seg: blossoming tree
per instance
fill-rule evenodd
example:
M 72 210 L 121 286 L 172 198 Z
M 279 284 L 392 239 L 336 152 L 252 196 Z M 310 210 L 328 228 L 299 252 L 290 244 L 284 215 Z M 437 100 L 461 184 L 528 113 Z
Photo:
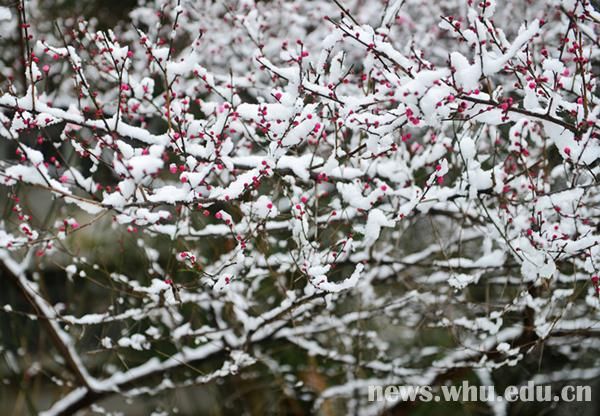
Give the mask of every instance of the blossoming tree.
M 107 399 L 121 396 L 133 401 L 199 385 L 264 380 L 298 412 L 377 414 L 398 404 L 367 401 L 367 385 L 438 384 L 470 376 L 482 384 L 493 384 L 505 369 L 550 355 L 563 357 L 559 366 L 540 366 L 538 374 L 521 376 L 522 383 L 599 377 L 600 160 L 598 79 L 600 14 L 589 0 L 472 1 L 375 0 L 363 1 L 143 0 L 110 30 L 100 30 L 96 19 L 46 19 L 37 0 L 22 0 L 0 9 L 0 176 L 3 215 L 0 224 L 0 270 L 3 286 L 19 294 L 5 304 L 2 319 L 23 320 L 49 342 L 50 363 L 18 353 L 15 365 L 60 387 L 44 415 L 71 414 L 90 406 L 99 413 Z M 498 416 L 510 411 L 506 403 L 489 403 Z M 5 331 L 1 353 L 11 352 Z

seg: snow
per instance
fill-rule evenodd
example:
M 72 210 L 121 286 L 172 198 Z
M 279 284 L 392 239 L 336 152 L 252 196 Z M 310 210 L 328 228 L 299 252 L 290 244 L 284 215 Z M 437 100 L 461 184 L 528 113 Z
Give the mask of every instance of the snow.
M 449 285 L 456 289 L 461 290 L 465 288 L 469 285 L 475 283 L 479 280 L 479 276 L 475 274 L 453 274 L 448 281 Z
M 380 187 L 371 192 L 366 196 L 362 195 L 360 183 L 346 183 L 338 182 L 336 186 L 344 201 L 356 208 L 366 210 L 370 210 L 380 197 L 384 196 L 386 192 Z
M 304 139 L 312 132 L 313 132 L 318 122 L 318 121 L 315 117 L 310 119 L 306 119 L 300 122 L 299 124 L 286 134 L 282 141 L 282 145 L 287 147 L 294 146 L 298 144 Z
M 22 55 L 17 48 L 4 48 L 0 68 L 0 135 L 8 151 L 0 162 L 0 183 L 8 197 L 0 229 L 0 261 L 37 314 L 24 315 L 44 323 L 59 363 L 72 373 L 68 380 L 57 373 L 52 381 L 71 390 L 46 412 L 56 414 L 87 396 L 121 394 L 131 399 L 211 381 L 229 386 L 232 373 L 253 380 L 246 368 L 258 361 L 294 389 L 302 383 L 296 363 L 283 362 L 276 348 L 286 344 L 312 360 L 328 388 L 309 396 L 301 387 L 296 392 L 318 414 L 327 398 L 340 397 L 355 414 L 380 414 L 385 407 L 364 403 L 359 389 L 369 384 L 429 384 L 457 368 L 473 369 L 483 384 L 495 379 L 498 368 L 520 364 L 531 352 L 518 343 L 526 329 L 547 340 L 546 347 L 573 363 L 599 355 L 593 338 L 600 306 L 597 290 L 600 258 L 597 218 L 600 145 L 596 137 L 600 107 L 592 68 L 599 55 L 594 39 L 598 14 L 588 2 L 561 0 L 554 14 L 543 1 L 523 7 L 516 1 L 458 2 L 424 7 L 417 1 L 349 2 L 347 14 L 334 3 L 241 1 L 226 6 L 213 1 L 201 8 L 191 3 L 157 9 L 151 2 L 131 10 L 128 24 L 100 31 L 77 20 L 65 42 L 41 24 L 31 29 L 34 58 L 22 81 L 9 65 Z M 432 338 L 418 346 L 397 340 L 420 338 L 423 330 L 455 329 L 460 342 L 442 347 Z M 65 292 L 47 299 L 43 271 L 54 266 L 63 278 Z M 18 33 L 13 9 L 0 6 L 0 37 L 13 40 Z M 99 292 L 90 304 L 80 303 L 71 288 L 84 278 Z M 93 352 L 98 351 L 107 362 L 90 373 Z M 11 303 L 1 308 L 9 319 L 24 310 Z M 334 378 L 323 369 L 322 359 L 341 369 Z M 44 12 L 30 7 L 31 22 L 41 21 Z M 533 314 L 532 328 L 522 327 L 524 313 Z M 490 404 L 495 415 L 507 412 L 507 406 Z M 355 349 L 357 334 L 370 355 Z M 349 371 L 359 363 L 368 375 Z M 485 287 L 490 296 L 471 296 Z M 89 329 L 100 336 L 79 338 Z M 194 375 L 190 368 L 206 369 L 206 374 Z M 563 380 L 569 369 L 551 376 Z
M 10 9 L 6 7 L 0 6 L 0 21 L 4 21 L 11 20 L 12 16 Z
M 489 76 L 500 71 L 508 61 L 514 57 L 521 49 L 525 45 L 537 34 L 540 28 L 539 21 L 536 19 L 531 22 L 526 28 L 522 26 L 519 34 L 514 40 L 506 52 L 498 58 L 489 58 L 483 60 L 483 75 Z
M 149 201 L 154 202 L 162 202 L 172 204 L 182 201 L 183 202 L 191 200 L 191 196 L 189 190 L 184 187 L 177 187 L 173 185 L 167 185 L 157 188 L 155 188 L 154 193 L 147 197 Z
M 120 347 L 127 348 L 131 348 L 140 351 L 150 348 L 150 344 L 147 340 L 145 336 L 141 334 L 132 334 L 131 336 L 125 337 L 120 338 L 117 342 Z
M 278 209 L 268 197 L 262 194 L 258 199 L 249 203 L 242 205 L 242 210 L 245 215 L 251 216 L 255 216 L 261 219 L 272 218 L 276 217 L 280 211 Z
M 155 154 L 134 156 L 127 160 L 127 169 L 135 181 L 139 182 L 151 175 L 156 173 L 162 168 L 164 163 L 160 156 L 162 152 L 160 147 L 151 147 L 151 154 L 153 148 L 156 149 Z
M 471 65 L 467 59 L 460 52 L 452 52 L 450 55 L 450 61 L 453 68 L 455 68 L 456 72 L 454 76 L 458 84 L 463 88 L 467 90 L 473 90 L 478 88 L 479 80 L 481 76 L 481 70 L 479 65 L 475 64 Z
M 546 253 L 532 246 L 528 240 L 524 238 L 522 238 L 517 241 L 515 245 L 520 248 L 524 255 L 524 258 L 521 267 L 521 272 L 526 282 L 535 282 L 540 277 L 548 279 L 552 278 L 557 269 L 555 264 L 551 257 Z
M 64 397 L 58 401 L 53 404 L 51 408 L 45 411 L 39 412 L 40 416 L 51 416 L 63 414 L 64 411 L 74 404 L 81 400 L 88 393 L 88 389 L 84 387 L 78 387 L 71 391 Z
M 225 188 L 221 187 L 217 187 L 212 190 L 209 197 L 212 199 L 227 200 L 238 198 L 241 194 L 252 186 L 255 179 L 261 177 L 261 169 L 255 168 L 240 175 Z
M 329 282 L 323 274 L 319 275 L 319 273 L 326 272 L 326 270 L 322 268 L 318 270 L 313 269 L 309 270 L 309 274 L 314 277 L 317 282 L 315 285 L 321 290 L 328 292 L 335 293 L 350 289 L 356 286 L 363 270 L 364 270 L 364 266 L 362 264 L 358 264 L 355 269 L 351 276 L 345 279 L 339 283 Z
M 379 238 L 381 232 L 383 227 L 395 227 L 395 221 L 388 219 L 384 212 L 379 209 L 375 208 L 375 209 L 370 210 L 368 216 L 366 224 L 364 228 L 364 237 L 363 244 L 368 247 L 372 246 Z

